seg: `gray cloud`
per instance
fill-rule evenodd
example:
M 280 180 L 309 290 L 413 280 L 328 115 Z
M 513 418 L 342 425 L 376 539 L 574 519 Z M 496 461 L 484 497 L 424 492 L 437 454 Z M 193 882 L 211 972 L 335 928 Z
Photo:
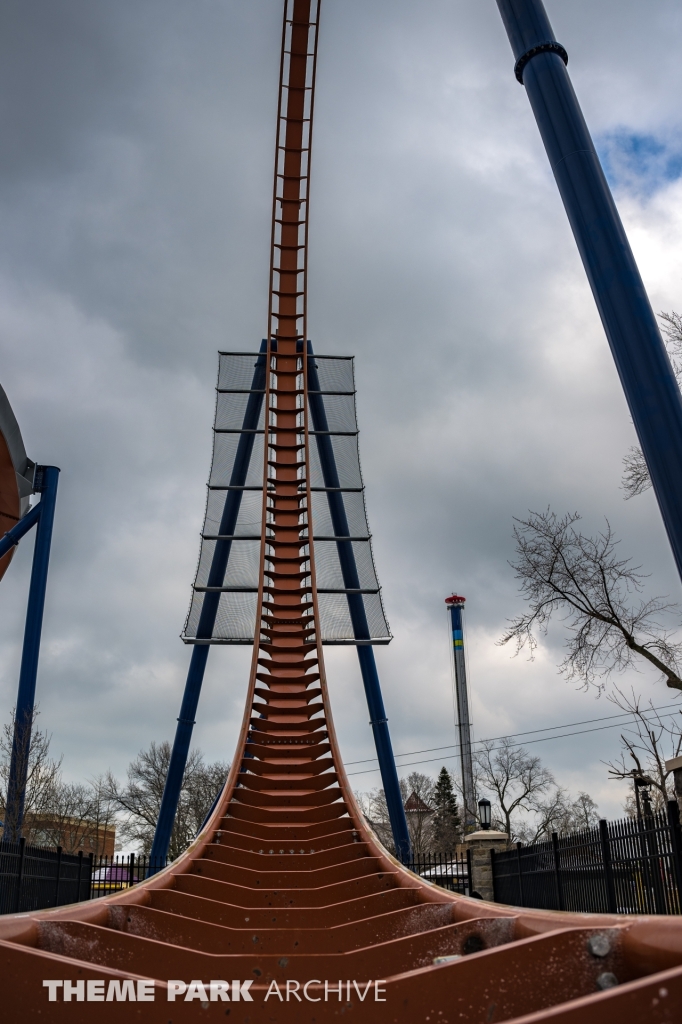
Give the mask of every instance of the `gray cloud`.
M 318 351 L 356 353 L 361 447 L 376 558 L 395 641 L 378 655 L 396 751 L 454 743 L 444 598 L 454 587 L 467 594 L 468 644 L 477 736 L 608 715 L 609 707 L 575 691 L 556 675 L 562 633 L 553 631 L 534 665 L 493 645 L 519 604 L 510 568 L 512 517 L 532 508 L 580 509 L 592 530 L 608 515 L 627 549 L 652 572 L 651 588 L 678 597 L 679 588 L 652 495 L 624 504 L 619 487 L 622 456 L 634 439 L 625 403 L 524 92 L 513 79 L 511 53 L 494 3 L 324 0 L 316 114 L 311 240 L 310 329 Z M 42 719 L 73 778 L 124 765 L 148 740 L 172 735 L 189 654 L 179 640 L 196 559 L 208 465 L 217 349 L 257 345 L 265 326 L 272 158 L 281 10 L 280 0 L 121 3 L 35 2 L 6 4 L 0 48 L 0 333 L 2 378 L 33 458 L 63 467 L 39 683 Z M 548 6 L 594 134 L 647 134 L 679 152 L 682 16 L 674 2 L 573 1 Z M 617 180 L 620 200 L 656 309 L 679 308 L 682 264 L 680 182 L 659 177 L 648 192 Z M 240 718 L 249 652 L 212 651 L 195 737 L 210 757 L 230 758 Z M 610 731 L 536 747 L 568 786 L 590 789 L 611 814 L 623 798 L 599 762 L 618 745 Z M 328 668 L 342 748 L 349 762 L 373 755 L 354 653 L 329 650 Z M 0 698 L 7 713 L 15 695 L 31 544 L 24 544 L 0 591 Z M 636 674 L 634 684 L 667 704 L 669 691 Z M 377 775 L 355 777 L 361 786 L 376 784 Z

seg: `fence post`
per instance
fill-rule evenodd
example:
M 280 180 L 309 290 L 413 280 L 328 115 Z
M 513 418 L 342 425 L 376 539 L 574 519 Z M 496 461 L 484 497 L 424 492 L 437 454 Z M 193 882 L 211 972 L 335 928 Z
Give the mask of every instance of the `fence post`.
M 131 853 L 129 856 L 129 886 L 133 886 L 134 884 L 135 853 Z
M 557 833 L 553 832 L 551 837 L 552 841 L 555 883 L 557 898 L 557 909 L 561 911 L 565 910 L 560 870 L 560 853 Z
M 516 843 L 516 867 L 518 871 L 518 906 L 525 906 L 525 900 L 523 894 L 523 868 L 521 864 L 521 843 Z
M 465 847 L 468 853 L 467 862 L 470 873 L 470 893 L 477 892 L 483 900 L 493 901 L 493 890 L 489 852 L 492 847 L 498 850 L 506 849 L 508 844 L 508 835 L 494 830 L 482 830 L 465 836 Z
M 19 839 L 19 859 L 17 881 L 17 888 L 16 892 L 14 912 L 19 912 L 22 888 L 24 870 L 25 856 L 25 849 L 26 841 L 24 836 Z
M 63 850 L 60 844 L 57 848 L 57 863 L 56 878 L 54 900 L 54 905 L 55 907 L 59 905 L 59 893 L 61 877 L 62 854 Z
M 495 860 L 495 848 L 491 846 L 490 853 L 491 881 L 493 898 L 493 902 L 498 902 L 495 871 L 496 871 Z M 467 850 L 467 856 L 469 857 L 471 851 Z
M 673 873 L 677 890 L 677 912 L 679 913 L 682 908 L 682 832 L 680 826 L 680 816 L 679 805 L 676 799 L 667 802 L 667 811 L 670 830 L 672 858 L 673 866 Z
M 77 889 L 76 902 L 80 902 L 81 886 L 82 871 L 83 859 L 83 853 L 81 849 L 78 854 L 78 868 L 77 885 Z
M 599 830 L 602 858 L 604 869 L 607 904 L 608 913 L 617 913 L 617 904 L 614 879 L 612 866 L 610 846 L 607 823 L 606 819 L 600 819 L 599 824 Z
M 92 897 L 92 883 L 94 860 L 94 852 L 91 851 L 88 858 L 88 879 L 87 898 L 89 901 Z

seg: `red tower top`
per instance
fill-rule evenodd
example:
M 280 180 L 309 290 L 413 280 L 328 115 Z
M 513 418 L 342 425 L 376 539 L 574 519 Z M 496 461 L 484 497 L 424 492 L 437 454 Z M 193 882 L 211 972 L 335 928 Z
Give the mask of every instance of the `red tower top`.
M 444 600 L 447 605 L 454 605 L 458 604 L 463 606 L 467 598 L 453 594 Z

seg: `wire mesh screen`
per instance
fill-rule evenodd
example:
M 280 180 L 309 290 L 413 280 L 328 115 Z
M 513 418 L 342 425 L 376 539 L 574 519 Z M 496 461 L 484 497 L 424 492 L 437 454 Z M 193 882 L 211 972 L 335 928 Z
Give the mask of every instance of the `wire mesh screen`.
M 344 579 L 339 557 L 339 542 L 316 540 L 314 547 L 316 572 L 318 592 L 328 589 L 333 590 L 343 590 L 345 586 Z M 378 583 L 374 568 L 369 539 L 364 541 L 342 542 L 352 550 L 361 589 L 378 590 Z
M 321 391 L 327 393 L 336 393 L 341 394 L 346 393 L 355 394 L 354 366 L 354 357 L 323 356 L 317 355 L 313 357 L 317 372 Z
M 360 492 L 347 492 L 338 495 L 338 500 L 342 504 L 349 530 L 349 535 L 353 537 L 370 537 L 365 508 L 364 494 Z M 318 537 L 335 537 L 335 532 L 331 515 L 327 493 L 313 491 L 311 495 L 311 511 L 310 518 L 314 525 L 314 535 Z
M 243 433 L 222 433 L 216 432 L 214 436 L 213 459 L 209 483 L 209 487 L 216 488 L 224 488 L 234 485 L 233 475 L 235 468 L 235 462 Z M 253 435 L 252 441 L 253 447 L 244 481 L 240 486 L 260 486 L 262 482 L 263 470 L 263 454 L 264 434 Z
M 199 558 L 183 639 L 189 643 L 252 644 L 256 626 L 261 540 L 266 368 L 264 355 L 256 353 L 220 353 L 212 462 Z M 314 544 L 322 643 L 386 643 L 391 639 L 375 569 L 365 505 L 358 445 L 353 358 L 317 356 L 309 358 L 310 484 L 312 488 L 308 522 L 301 522 L 302 537 L 310 529 Z
M 339 482 L 337 486 L 344 488 L 362 489 L 363 485 L 359 459 L 358 441 L 357 436 L 331 435 L 330 439 Z M 310 446 L 310 483 L 312 488 L 325 487 L 325 478 L 320 462 L 320 455 L 318 446 L 311 437 Z
M 233 592 L 235 593 L 220 593 L 219 603 L 211 639 L 204 642 L 219 643 L 252 644 L 255 632 L 257 607 L 257 593 Z M 197 641 L 198 626 L 205 601 L 205 593 L 194 593 L 185 629 L 185 637 L 193 638 Z

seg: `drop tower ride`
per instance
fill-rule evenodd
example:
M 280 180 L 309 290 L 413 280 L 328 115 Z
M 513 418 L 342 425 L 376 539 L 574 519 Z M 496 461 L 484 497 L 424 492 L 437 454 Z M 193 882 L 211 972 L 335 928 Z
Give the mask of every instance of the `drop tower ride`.
M 465 601 L 464 597 L 453 594 L 445 599 L 451 626 L 451 634 L 453 650 L 454 680 L 457 709 L 457 719 L 460 753 L 460 763 L 465 829 L 476 826 L 476 797 L 473 772 L 471 734 L 470 704 L 467 684 L 463 629 L 463 614 Z

